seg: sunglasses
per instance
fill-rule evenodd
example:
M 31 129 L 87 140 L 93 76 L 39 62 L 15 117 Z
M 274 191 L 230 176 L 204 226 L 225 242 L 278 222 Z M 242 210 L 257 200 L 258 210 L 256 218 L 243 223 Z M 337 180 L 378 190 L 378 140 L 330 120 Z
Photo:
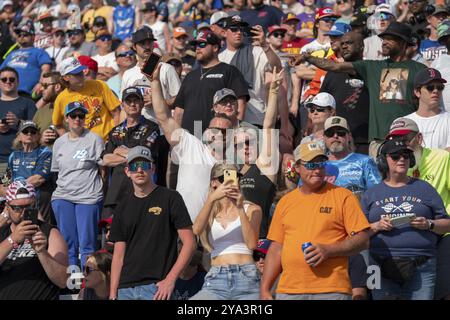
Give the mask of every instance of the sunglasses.
M 150 170 L 152 166 L 151 162 L 145 161 L 137 161 L 130 163 L 128 166 L 130 171 L 133 172 L 137 172 L 140 167 L 143 171 L 147 171 Z
M 7 83 L 9 81 L 10 83 L 14 83 L 16 80 L 16 78 L 12 77 L 3 77 L 2 79 L 1 77 L 1 81 L 4 83 Z
M 416 2 L 423 2 L 426 0 L 409 0 L 408 3 L 411 4 L 415 3 Z
M 339 4 L 347 3 L 350 1 L 348 0 L 337 0 L 336 3 L 336 4 L 341 5 Z
M 91 273 L 95 271 L 99 271 L 101 270 L 97 269 L 87 266 L 85 266 L 84 269 L 84 274 L 87 276 Z
M 317 111 L 317 112 L 321 113 L 327 111 L 328 108 L 326 107 L 310 107 L 309 110 L 310 113 L 313 113 Z
M 325 17 L 321 19 L 319 19 L 327 23 L 332 22 L 334 23 L 337 19 L 338 18 L 332 17 Z
M 112 40 L 112 37 L 110 36 L 101 36 L 99 37 L 95 40 L 100 40 L 104 42 Z
M 24 206 L 17 205 L 13 205 L 7 204 L 14 212 L 19 213 L 26 209 L 31 209 L 32 207 L 32 205 L 22 205 Z
M 40 83 L 43 88 L 46 89 L 51 86 L 54 85 L 59 84 L 57 83 Z
M 18 35 L 16 35 L 20 38 L 21 37 L 27 37 L 32 35 L 28 33 L 18 33 Z
M 266 256 L 267 255 L 259 251 L 254 250 L 253 253 L 253 258 L 255 262 L 257 262 L 261 259 L 265 259 Z
M 23 130 L 22 133 L 26 135 L 30 134 L 33 135 L 37 134 L 38 131 L 35 129 L 31 129 L 27 128 Z
M 249 140 L 247 139 L 243 142 L 241 142 L 234 145 L 236 147 L 234 148 L 240 149 L 244 147 L 245 146 L 249 147 L 252 142 L 253 144 L 255 140 Z
M 130 57 L 135 55 L 135 52 L 133 51 L 125 51 L 127 52 L 122 52 L 117 54 L 116 57 L 119 58 Z
M 76 30 L 78 31 L 71 31 L 67 32 L 67 34 L 69 37 L 73 36 L 80 35 L 84 32 L 80 30 Z
M 431 93 L 432 92 L 436 89 L 436 90 L 440 92 L 444 90 L 445 86 L 444 84 L 438 84 L 432 85 L 434 84 L 430 84 L 425 86 L 426 90 Z
M 82 120 L 84 120 L 86 118 L 86 114 L 82 113 L 73 113 L 69 114 L 69 116 L 72 120 L 76 120 L 74 119 L 78 118 Z
M 404 151 L 402 152 L 398 152 L 390 154 L 389 153 L 389 157 L 394 161 L 398 161 L 402 156 L 405 160 L 409 160 L 411 157 L 411 152 L 409 151 Z
M 305 162 L 301 164 L 308 170 L 312 170 L 321 169 L 325 167 L 326 163 L 325 161 L 323 162 Z
M 273 32 L 273 33 L 272 35 L 277 38 L 282 37 L 280 38 L 284 37 L 284 32 Z
M 334 130 L 332 129 L 324 132 L 324 135 L 329 138 L 334 137 L 336 133 L 338 137 L 343 137 L 347 135 L 349 133 L 345 130 L 341 129 Z
M 196 48 L 205 48 L 208 44 L 205 42 L 200 42 L 196 43 Z
M 231 32 L 235 33 L 239 31 L 243 31 L 243 28 L 239 26 L 231 26 L 228 28 Z

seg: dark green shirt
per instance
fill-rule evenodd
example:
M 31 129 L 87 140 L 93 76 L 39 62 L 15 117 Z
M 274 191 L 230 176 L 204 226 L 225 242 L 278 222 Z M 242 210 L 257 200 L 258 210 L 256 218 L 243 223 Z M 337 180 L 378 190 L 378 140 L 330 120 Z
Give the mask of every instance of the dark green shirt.
M 388 133 L 391 123 L 397 118 L 407 115 L 416 111 L 416 106 L 413 100 L 413 81 L 416 73 L 427 66 L 411 60 L 400 62 L 394 62 L 390 59 L 380 61 L 364 60 L 353 62 L 353 66 L 357 73 L 365 82 L 369 92 L 370 103 L 369 122 L 369 141 L 376 139 L 384 139 Z

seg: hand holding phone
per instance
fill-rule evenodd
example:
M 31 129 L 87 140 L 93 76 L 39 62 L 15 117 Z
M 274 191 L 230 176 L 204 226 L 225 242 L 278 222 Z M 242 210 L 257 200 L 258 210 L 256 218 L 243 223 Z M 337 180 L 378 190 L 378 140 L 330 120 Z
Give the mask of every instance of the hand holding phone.
M 28 208 L 24 210 L 23 220 L 30 220 L 33 225 L 37 225 L 38 223 L 38 210 L 35 208 Z
M 161 60 L 161 56 L 153 52 L 152 52 L 144 64 L 141 70 L 141 72 L 145 75 L 152 81 L 153 79 L 154 73 L 159 64 Z
M 226 183 L 228 181 L 233 181 L 229 184 L 233 185 L 238 186 L 237 172 L 238 171 L 234 170 L 225 169 L 224 172 L 224 183 Z

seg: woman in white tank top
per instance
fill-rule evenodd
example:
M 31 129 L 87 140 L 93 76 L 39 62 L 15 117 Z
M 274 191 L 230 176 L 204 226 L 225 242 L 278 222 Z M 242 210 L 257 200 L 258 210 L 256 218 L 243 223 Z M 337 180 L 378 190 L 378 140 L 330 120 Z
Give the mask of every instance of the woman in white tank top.
M 191 300 L 250 300 L 259 299 L 260 274 L 253 259 L 253 251 L 257 245 L 262 212 L 260 207 L 251 203 L 245 203 L 239 188 L 237 175 L 239 171 L 237 166 L 218 163 L 213 166 L 211 173 L 210 192 L 205 204 L 195 220 L 193 228 L 194 233 L 199 236 L 203 245 L 211 254 L 211 268 L 205 278 L 203 287 Z M 237 179 L 226 181 L 233 176 Z

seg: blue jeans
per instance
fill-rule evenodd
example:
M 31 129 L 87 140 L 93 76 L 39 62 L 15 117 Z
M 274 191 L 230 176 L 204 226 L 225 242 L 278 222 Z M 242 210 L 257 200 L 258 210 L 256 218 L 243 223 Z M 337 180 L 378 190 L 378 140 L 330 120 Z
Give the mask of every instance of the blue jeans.
M 94 204 L 78 204 L 63 200 L 53 200 L 52 205 L 58 228 L 65 240 L 68 246 L 69 265 L 78 265 L 78 254 L 81 253 L 81 267 L 84 268 L 85 263 L 87 256 L 95 252 L 97 247 L 98 225 L 99 218 L 102 206 L 101 202 Z
M 118 300 L 154 300 L 154 297 L 158 289 L 158 288 L 155 283 L 133 287 L 118 289 Z
M 202 289 L 189 300 L 259 300 L 260 274 L 255 264 L 245 264 L 243 265 L 211 266 L 211 268 L 205 277 Z
M 374 300 L 393 300 L 397 299 L 408 300 L 433 300 L 436 275 L 436 258 L 433 257 L 428 259 L 425 263 L 417 267 L 416 272 L 412 278 L 402 284 L 396 282 L 385 278 L 381 275 L 380 289 L 372 289 L 372 296 Z M 370 256 L 370 265 L 378 265 L 378 263 Z

